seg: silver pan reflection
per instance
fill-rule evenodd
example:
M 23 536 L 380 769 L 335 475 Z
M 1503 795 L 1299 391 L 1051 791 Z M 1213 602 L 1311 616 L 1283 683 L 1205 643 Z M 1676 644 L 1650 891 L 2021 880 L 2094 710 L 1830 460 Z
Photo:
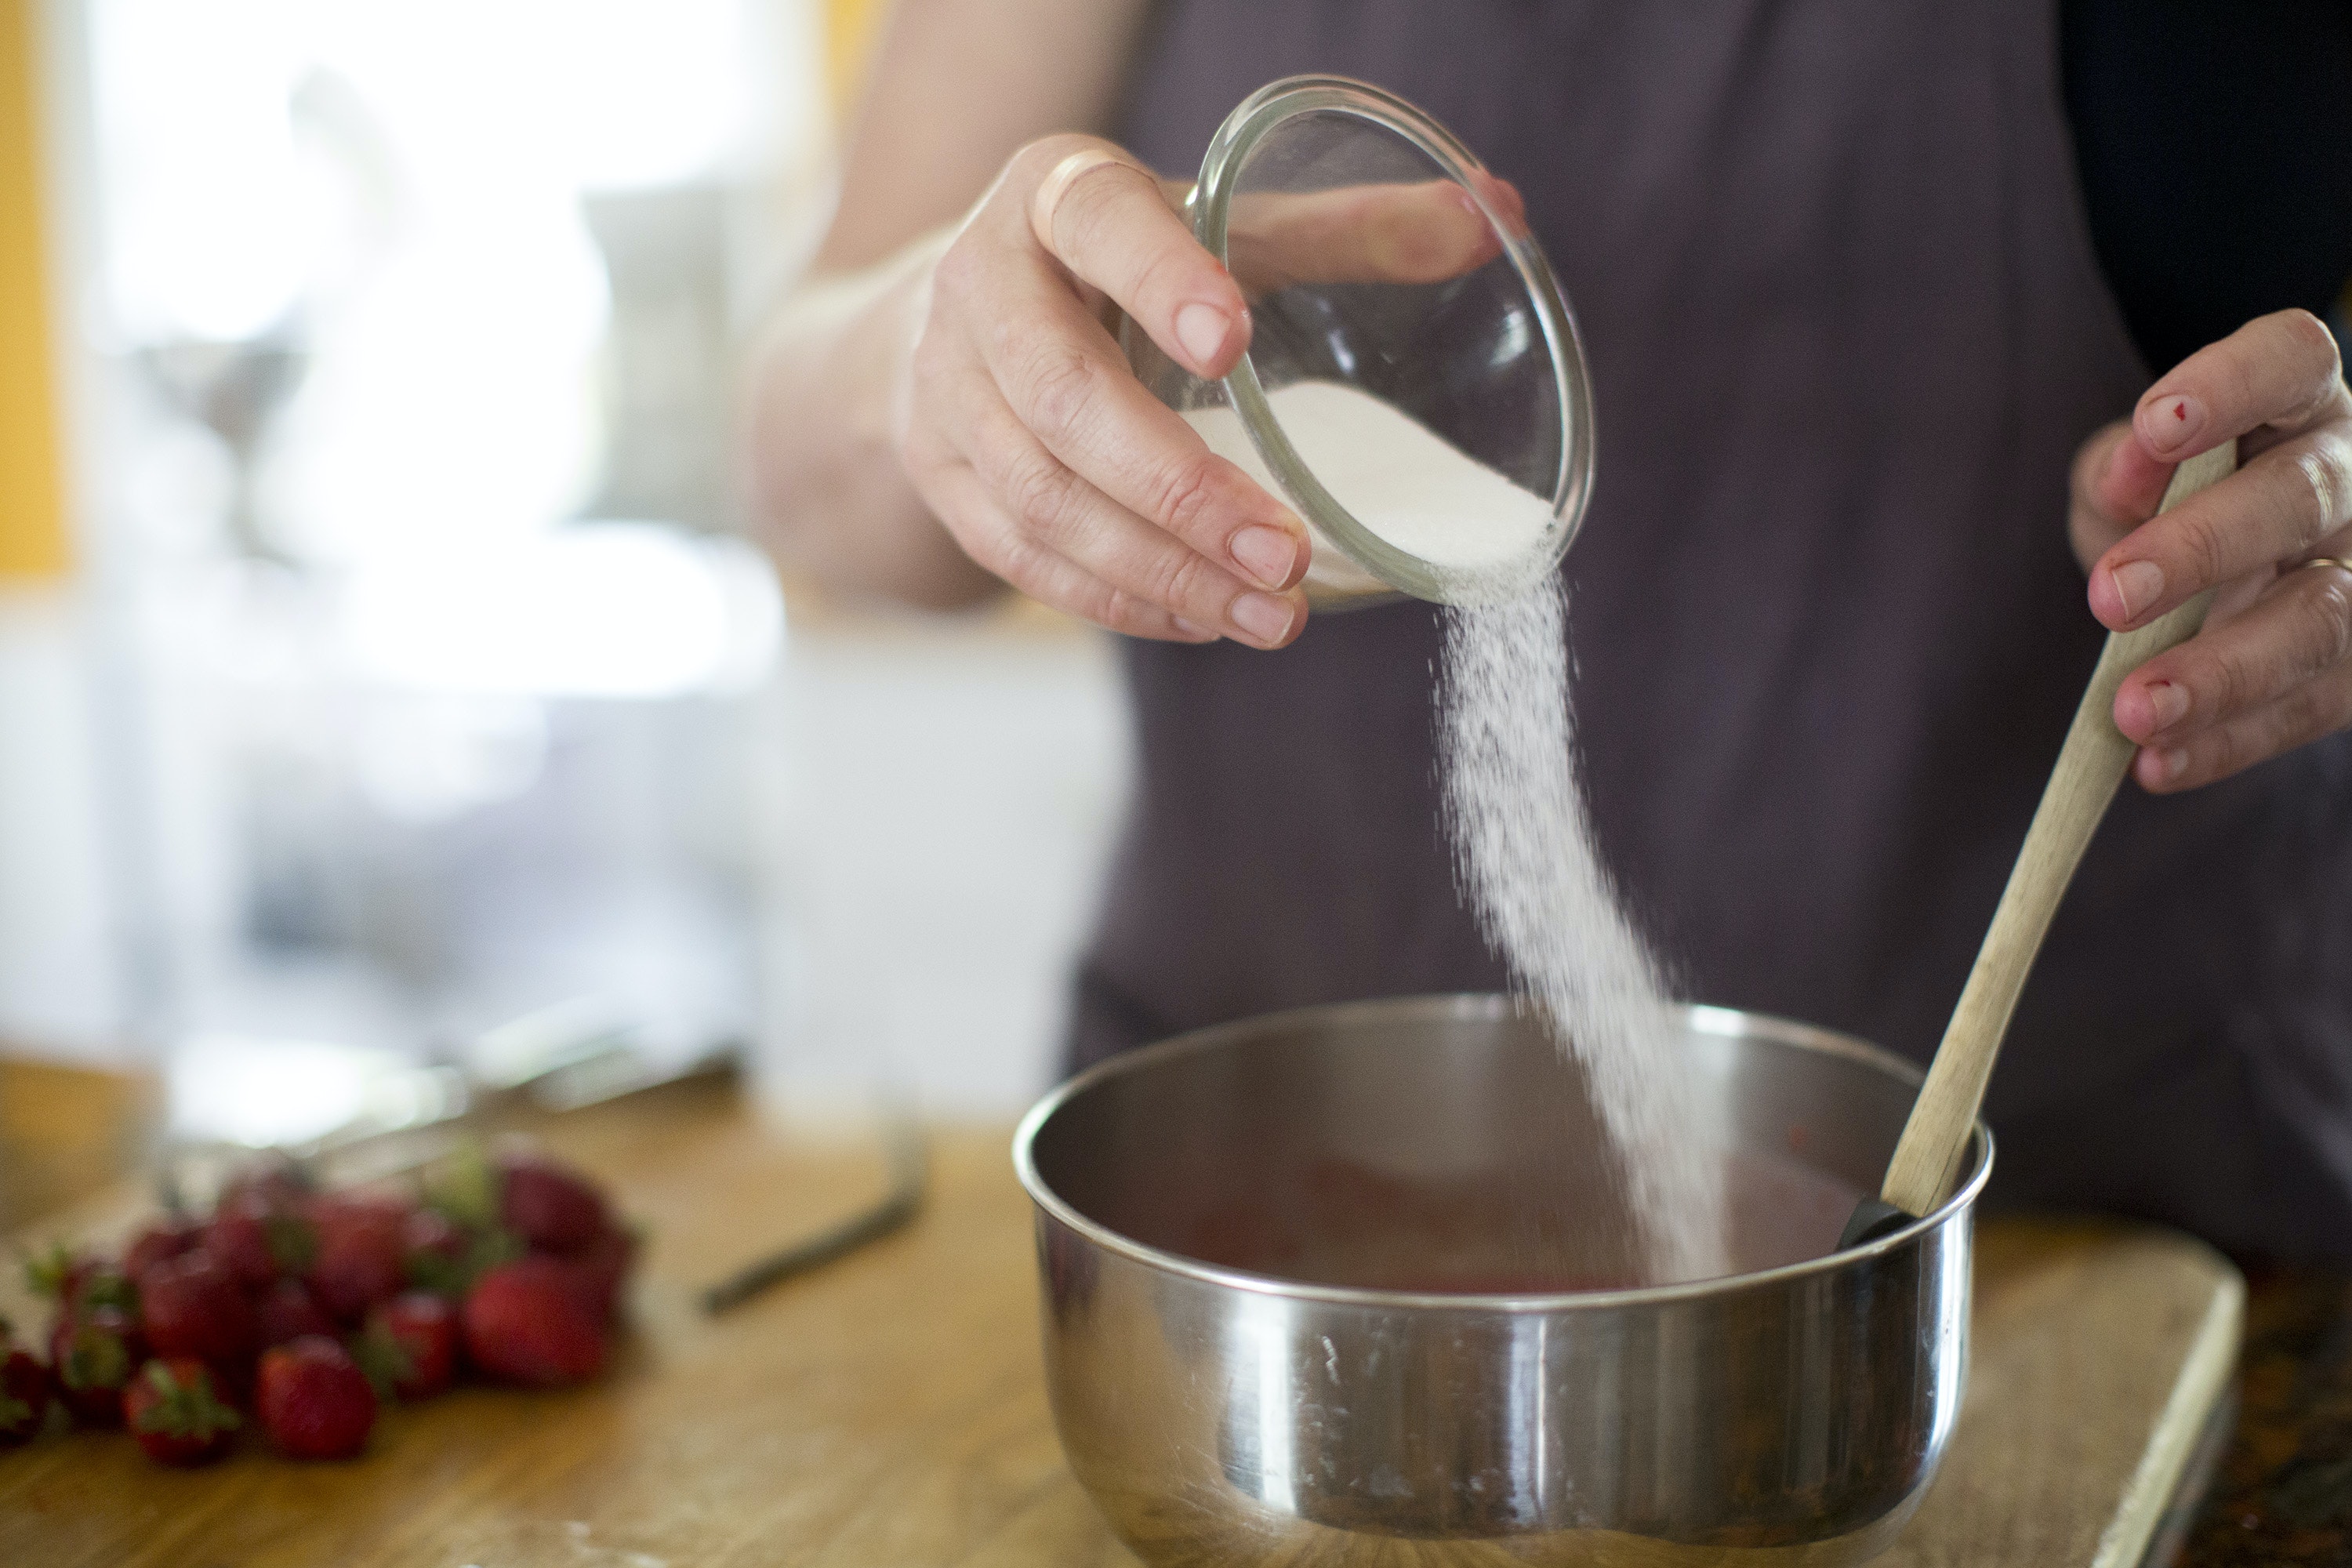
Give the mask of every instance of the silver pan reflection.
M 1916 1087 L 1914 1069 L 1861 1043 L 1790 1023 L 1704 1007 L 1685 1011 L 1684 1042 L 1708 1085 L 1706 1136 L 1733 1159 L 1738 1276 L 1670 1288 L 1567 1289 L 1626 1284 L 1628 1234 L 1576 1072 L 1504 997 L 1436 997 L 1344 1005 L 1235 1023 L 1128 1055 L 1056 1089 L 1023 1123 L 1015 1160 L 1035 1204 L 1049 1389 L 1072 1468 L 1124 1540 L 1150 1564 L 1502 1564 L 1862 1562 L 1888 1544 L 1923 1495 L 1955 1420 L 1965 1358 L 1971 1206 L 1990 1163 L 1981 1129 L 1968 1181 L 1944 1211 L 1872 1247 L 1824 1258 L 1853 1193 L 1883 1169 Z

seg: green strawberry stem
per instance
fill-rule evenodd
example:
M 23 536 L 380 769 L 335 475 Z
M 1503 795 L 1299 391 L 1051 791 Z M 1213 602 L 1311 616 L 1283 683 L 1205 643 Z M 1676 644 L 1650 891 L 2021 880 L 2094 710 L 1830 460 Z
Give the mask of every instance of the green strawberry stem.
M 47 1249 L 38 1253 L 21 1253 L 25 1279 L 28 1289 L 36 1295 L 51 1300 L 61 1300 L 75 1266 L 75 1255 L 66 1243 L 60 1240 L 52 1242 Z
M 371 1328 L 352 1343 L 352 1355 L 382 1400 L 394 1399 L 397 1384 L 412 1377 L 415 1370 L 414 1360 L 395 1335 L 380 1326 Z
M 119 1388 L 130 1373 L 124 1346 L 118 1336 L 102 1329 L 86 1327 L 77 1331 L 58 1370 L 60 1379 L 69 1389 Z
M 112 1268 L 104 1268 L 93 1274 L 83 1289 L 79 1304 L 85 1309 L 99 1307 L 112 1307 L 130 1314 L 136 1314 L 140 1305 L 136 1286 L 124 1276 Z
M 499 1179 L 482 1145 L 469 1142 L 449 1152 L 426 1176 L 423 1200 L 461 1227 L 478 1230 L 494 1226 L 499 1219 Z
M 309 1224 L 292 1215 L 272 1215 L 263 1220 L 264 1234 L 271 1259 L 280 1270 L 291 1274 L 299 1274 L 308 1269 L 315 1258 L 317 1247 L 315 1232 Z
M 135 1424 L 135 1430 L 203 1441 L 219 1432 L 237 1429 L 242 1421 L 235 1410 L 221 1403 L 213 1394 L 209 1376 L 200 1371 L 190 1383 L 182 1384 L 162 1362 L 153 1362 L 144 1371 L 149 1384 L 161 1397 L 157 1403 L 142 1412 Z

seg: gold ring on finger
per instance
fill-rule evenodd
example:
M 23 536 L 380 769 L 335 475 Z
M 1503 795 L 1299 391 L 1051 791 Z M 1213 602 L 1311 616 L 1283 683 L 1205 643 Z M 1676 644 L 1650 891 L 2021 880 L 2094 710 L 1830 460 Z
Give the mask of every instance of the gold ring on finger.
M 2334 567 L 2352 574 L 2352 558 L 2329 556 L 2317 556 L 2306 559 L 2297 563 L 2299 567 L 2312 568 L 2322 567 Z

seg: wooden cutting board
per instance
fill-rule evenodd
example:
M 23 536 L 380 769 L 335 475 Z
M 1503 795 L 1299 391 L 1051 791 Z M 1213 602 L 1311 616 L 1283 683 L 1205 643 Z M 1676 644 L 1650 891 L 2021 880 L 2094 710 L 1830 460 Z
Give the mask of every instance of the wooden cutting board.
M 331 1467 L 281 1462 L 253 1440 L 219 1468 L 185 1474 L 152 1468 L 120 1434 L 58 1435 L 0 1458 L 0 1563 L 122 1568 L 701 1568 L 702 1564 L 801 1568 L 1132 1568 L 1063 1465 L 1041 1384 L 1028 1205 L 1012 1175 L 1003 1129 L 939 1132 L 931 1206 L 912 1229 L 714 1321 L 696 1312 L 692 1290 L 754 1252 L 845 1214 L 881 1191 L 885 1173 L 870 1149 L 796 1142 L 766 1130 L 722 1089 L 662 1091 L 552 1123 L 549 1142 L 607 1178 L 654 1234 L 630 1345 L 601 1385 L 556 1394 L 474 1389 L 386 1415 L 362 1459 Z M 2000 1223 L 1981 1232 L 1970 1390 L 1942 1477 L 1888 1563 L 1905 1567 L 2140 1563 L 2230 1378 L 2243 1290 L 2231 1268 L 2199 1244 L 2151 1230 Z M 100 1234 L 128 1222 L 141 1195 L 123 1192 L 32 1235 Z M 0 1310 L 38 1323 L 10 1280 Z

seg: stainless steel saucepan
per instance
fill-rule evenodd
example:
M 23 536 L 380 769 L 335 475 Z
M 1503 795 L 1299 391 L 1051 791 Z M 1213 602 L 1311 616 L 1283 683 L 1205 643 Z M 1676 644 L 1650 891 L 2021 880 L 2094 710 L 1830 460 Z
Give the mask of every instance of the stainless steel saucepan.
M 1966 1353 L 1972 1206 L 1992 1157 L 1981 1126 L 1957 1194 L 1930 1215 L 1862 1248 L 1827 1257 L 1856 1194 L 1874 1187 L 1910 1109 L 1917 1071 L 1864 1043 L 1791 1023 L 1701 1006 L 1684 1011 L 1682 1041 L 1706 1086 L 1698 1137 L 1727 1152 L 1738 1275 L 1675 1287 L 1622 1288 L 1635 1240 L 1576 1070 L 1507 997 L 1455 995 L 1321 1006 L 1223 1026 L 1128 1054 L 1057 1088 L 1022 1123 L 1014 1158 L 1035 1206 L 1048 1386 L 1069 1462 L 1120 1536 L 1150 1564 L 1397 1565 L 1861 1562 L 1888 1545 L 1928 1485 L 1957 1415 Z

